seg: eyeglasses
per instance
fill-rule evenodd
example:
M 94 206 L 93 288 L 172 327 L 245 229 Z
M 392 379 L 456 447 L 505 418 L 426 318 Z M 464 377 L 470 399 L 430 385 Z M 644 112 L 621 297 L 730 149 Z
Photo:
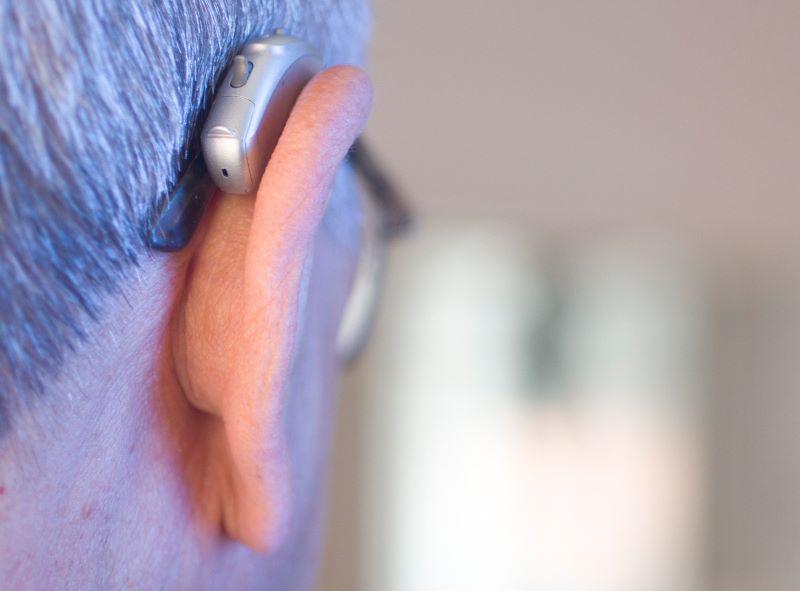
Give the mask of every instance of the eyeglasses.
M 360 259 L 353 288 L 345 310 L 339 333 L 337 346 L 342 363 L 351 363 L 359 356 L 368 339 L 374 319 L 385 270 L 388 244 L 408 230 L 414 221 L 407 203 L 368 148 L 362 137 L 350 148 L 347 159 L 362 180 L 374 210 L 366 215 L 373 223 L 365 225 Z M 147 235 L 147 245 L 154 250 L 169 252 L 179 251 L 190 242 L 207 206 L 217 189 L 206 169 L 202 154 L 198 153 L 190 162 L 169 197 L 157 212 Z
M 360 259 L 354 283 L 339 330 L 337 347 L 342 363 L 351 364 L 357 359 L 367 343 L 373 324 L 385 273 L 387 257 L 387 247 L 393 240 L 407 232 L 413 224 L 413 216 L 405 200 L 369 150 L 362 138 L 354 143 L 347 158 L 365 185 L 368 199 Z

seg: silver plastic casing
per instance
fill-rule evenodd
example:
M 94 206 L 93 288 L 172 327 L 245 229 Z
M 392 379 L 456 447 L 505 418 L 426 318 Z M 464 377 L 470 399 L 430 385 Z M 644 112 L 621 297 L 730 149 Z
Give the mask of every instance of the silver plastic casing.
M 210 175 L 218 187 L 226 193 L 245 194 L 254 192 L 257 188 L 264 170 L 296 100 L 306 84 L 322 67 L 322 60 L 313 48 L 303 40 L 282 34 L 277 34 L 255 40 L 244 45 L 223 78 L 218 89 L 201 134 L 201 141 L 204 159 Z

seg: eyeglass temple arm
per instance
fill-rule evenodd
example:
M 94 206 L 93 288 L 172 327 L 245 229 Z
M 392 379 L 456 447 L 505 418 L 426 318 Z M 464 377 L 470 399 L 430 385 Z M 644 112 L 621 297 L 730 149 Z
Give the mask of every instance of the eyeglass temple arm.
M 193 158 L 155 219 L 146 237 L 148 245 L 152 249 L 165 252 L 176 252 L 185 247 L 191 239 L 203 215 L 208 204 L 217 189 L 207 170 L 201 153 Z
M 202 217 L 208 203 L 216 190 L 216 186 L 208 174 L 201 154 L 198 154 L 190 163 L 171 194 L 157 215 L 146 237 L 148 245 L 155 250 L 173 252 L 180 250 L 188 244 Z M 392 238 L 402 233 L 412 225 L 412 217 L 401 196 L 372 156 L 363 139 L 359 138 L 352 146 L 348 156 L 350 161 L 356 170 L 362 177 L 372 197 L 378 204 L 382 212 L 382 231 L 385 238 Z
M 413 216 L 404 199 L 381 167 L 376 161 L 363 138 L 358 138 L 350 149 L 348 157 L 354 167 L 363 179 L 371 196 L 379 205 L 383 214 L 383 222 L 382 231 L 386 238 L 392 238 L 406 232 L 413 224 Z

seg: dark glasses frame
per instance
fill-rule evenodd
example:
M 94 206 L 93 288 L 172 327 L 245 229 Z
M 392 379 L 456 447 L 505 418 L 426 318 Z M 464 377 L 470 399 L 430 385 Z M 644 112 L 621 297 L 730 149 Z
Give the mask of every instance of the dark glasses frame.
M 170 195 L 156 214 L 146 237 L 147 245 L 154 250 L 166 252 L 175 252 L 184 248 L 190 241 L 210 201 L 217 189 L 206 168 L 201 152 L 190 161 Z M 387 241 L 403 233 L 411 225 L 413 217 L 407 204 L 383 169 L 375 159 L 362 138 L 355 141 L 348 154 L 347 159 L 361 178 L 370 196 L 380 210 L 379 230 L 383 239 Z

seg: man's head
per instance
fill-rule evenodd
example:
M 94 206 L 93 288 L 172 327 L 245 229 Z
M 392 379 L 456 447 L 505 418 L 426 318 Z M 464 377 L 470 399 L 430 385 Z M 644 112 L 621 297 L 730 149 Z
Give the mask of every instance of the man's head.
M 367 79 L 355 68 L 329 69 L 310 83 L 293 112 L 256 196 L 217 195 L 189 247 L 173 255 L 148 252 L 143 240 L 154 207 L 173 184 L 210 88 L 240 44 L 279 26 L 317 46 L 328 63 L 361 61 L 367 14 L 361 1 L 266 0 L 237 3 L 190 1 L 67 3 L 43 0 L 22 3 L 0 0 L 2 36 L 0 138 L 0 313 L 0 577 L 14 588 L 70 587 L 79 588 L 294 588 L 308 581 L 319 519 L 318 498 L 336 368 L 335 336 L 353 274 L 358 241 L 358 210 L 351 178 L 337 166 L 365 120 L 372 97 Z

